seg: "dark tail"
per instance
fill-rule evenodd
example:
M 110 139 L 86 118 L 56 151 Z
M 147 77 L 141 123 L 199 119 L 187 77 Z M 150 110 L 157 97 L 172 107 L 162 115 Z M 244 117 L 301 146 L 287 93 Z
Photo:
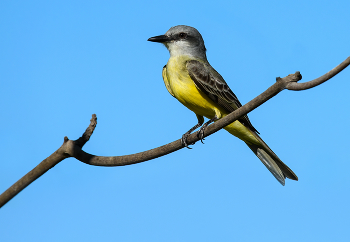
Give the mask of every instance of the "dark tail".
M 246 143 L 248 146 L 274 176 L 284 187 L 285 183 L 285 178 L 288 178 L 294 180 L 298 180 L 298 178 L 292 170 L 279 159 L 279 158 L 268 146 L 260 137 L 260 136 L 254 133 L 254 134 L 261 144 L 262 145 L 258 145 L 247 143 Z

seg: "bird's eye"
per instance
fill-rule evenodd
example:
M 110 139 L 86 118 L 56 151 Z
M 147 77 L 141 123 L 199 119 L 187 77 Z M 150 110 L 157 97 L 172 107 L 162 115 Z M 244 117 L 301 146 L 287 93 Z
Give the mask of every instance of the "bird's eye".
M 180 33 L 179 36 L 180 38 L 185 39 L 187 36 L 187 34 L 185 33 Z

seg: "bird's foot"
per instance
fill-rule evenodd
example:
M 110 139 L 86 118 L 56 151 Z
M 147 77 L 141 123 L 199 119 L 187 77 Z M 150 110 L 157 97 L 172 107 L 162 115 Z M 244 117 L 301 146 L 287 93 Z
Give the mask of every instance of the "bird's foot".
M 206 128 L 208 125 L 209 124 L 204 124 L 200 129 L 198 132 L 197 136 L 204 145 L 203 139 L 204 140 L 205 140 L 204 137 L 204 132 Z
M 215 116 L 207 122 L 203 124 L 203 125 L 200 129 L 197 135 L 197 136 L 204 145 L 203 139 L 204 141 L 204 132 L 208 125 L 217 120 L 218 120 L 217 116 Z
M 181 141 L 182 145 L 184 145 L 186 148 L 191 149 L 193 148 L 189 147 L 189 144 L 187 144 L 187 137 L 192 133 L 189 131 L 187 132 L 186 133 L 182 135 Z

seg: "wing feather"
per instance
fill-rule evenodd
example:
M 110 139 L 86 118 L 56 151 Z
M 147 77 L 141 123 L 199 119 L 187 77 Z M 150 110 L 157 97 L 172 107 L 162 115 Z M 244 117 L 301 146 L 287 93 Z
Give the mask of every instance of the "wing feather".
M 209 64 L 200 62 L 196 60 L 189 60 L 186 64 L 187 69 L 189 74 L 191 78 L 194 82 L 197 88 L 206 94 L 211 99 L 228 112 L 232 112 L 238 108 L 242 106 L 242 105 L 238 99 L 218 72 L 215 71 Z M 250 121 L 247 115 L 246 115 L 238 120 L 257 134 L 258 132 L 253 126 Z

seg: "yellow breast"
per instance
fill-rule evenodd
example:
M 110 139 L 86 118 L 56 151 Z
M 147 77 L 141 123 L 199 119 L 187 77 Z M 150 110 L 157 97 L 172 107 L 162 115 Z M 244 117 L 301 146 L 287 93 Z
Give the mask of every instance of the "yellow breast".
M 190 59 L 188 56 L 181 56 L 179 57 L 174 57 L 170 58 L 167 64 L 166 69 L 166 73 L 169 85 L 175 97 L 184 105 L 191 110 L 197 114 L 205 117 L 210 118 L 214 117 L 215 113 L 219 111 L 215 105 L 215 103 L 196 87 L 194 83 L 188 73 L 186 66 L 186 61 Z

